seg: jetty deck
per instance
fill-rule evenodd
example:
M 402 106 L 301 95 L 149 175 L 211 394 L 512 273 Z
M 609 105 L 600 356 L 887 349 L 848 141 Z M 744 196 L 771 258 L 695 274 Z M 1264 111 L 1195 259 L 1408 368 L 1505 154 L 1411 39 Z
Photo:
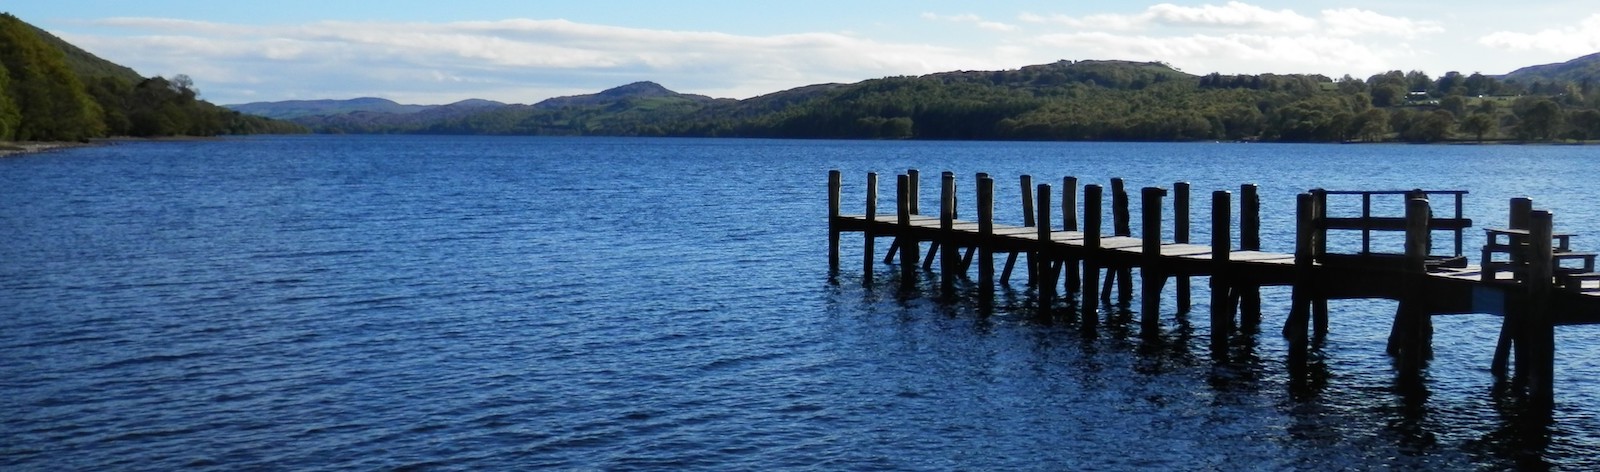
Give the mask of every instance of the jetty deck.
M 1290 362 L 1303 361 L 1310 338 L 1326 336 L 1329 299 L 1379 298 L 1399 301 L 1387 347 L 1402 375 L 1416 376 L 1432 356 L 1432 315 L 1483 312 L 1503 319 L 1491 371 L 1503 379 L 1516 361 L 1509 383 L 1526 392 L 1534 406 L 1548 411 L 1553 401 L 1554 328 L 1559 325 L 1600 323 L 1600 273 L 1595 270 L 1596 253 L 1572 250 L 1572 234 L 1553 232 L 1553 215 L 1534 209 L 1530 198 L 1512 199 L 1506 227 L 1485 228 L 1486 241 L 1475 264 L 1464 252 L 1462 235 L 1474 222 L 1461 216 L 1464 190 L 1312 190 L 1296 195 L 1295 253 L 1260 251 L 1260 199 L 1255 185 L 1240 186 L 1238 239 L 1235 244 L 1232 191 L 1212 191 L 1210 245 L 1190 242 L 1189 183 L 1140 189 L 1140 237 L 1131 234 L 1130 198 L 1121 179 L 1111 179 L 1110 234 L 1102 226 L 1105 214 L 1104 187 L 1084 184 L 1080 198 L 1077 178 L 1063 177 L 1059 193 L 1049 184 L 1033 185 L 1031 176 L 1021 176 L 1022 226 L 994 222 L 994 180 L 984 173 L 975 176 L 975 220 L 958 219 L 956 177 L 947 171 L 941 177 L 938 213 L 923 215 L 919 207 L 919 175 L 914 169 L 896 177 L 894 211 L 879 214 L 877 174 L 867 174 L 865 213 L 841 213 L 842 174 L 833 170 L 829 180 L 830 270 L 839 273 L 839 237 L 845 233 L 863 233 L 863 283 L 873 284 L 876 238 L 893 239 L 883 263 L 900 259 L 902 285 L 912 287 L 920 274 L 937 266 L 943 292 L 953 294 L 958 280 L 976 283 L 981 298 L 994 292 L 996 256 L 1006 257 L 997 283 L 1008 284 L 1014 270 L 1024 272 L 1042 313 L 1072 309 L 1087 330 L 1097 326 L 1102 302 L 1127 305 L 1133 297 L 1132 270 L 1140 271 L 1140 329 L 1147 334 L 1159 334 L 1163 287 L 1174 280 L 1178 313 L 1190 311 L 1190 277 L 1208 277 L 1211 291 L 1210 318 L 1212 355 L 1225 362 L 1231 332 L 1255 332 L 1261 322 L 1260 286 L 1292 286 L 1292 303 L 1282 331 L 1291 343 Z M 1361 247 L 1329 252 L 1327 235 L 1332 231 L 1360 231 Z M 1387 253 L 1373 250 L 1373 233 L 1403 233 L 1404 249 Z M 1329 198 L 1361 198 L 1360 215 L 1328 215 Z M 1374 215 L 1374 198 L 1404 198 L 1405 215 Z M 1454 235 L 1454 253 L 1433 254 L 1436 233 Z M 1433 200 L 1454 204 L 1453 216 L 1435 216 Z M 1163 239 L 1163 213 L 1171 202 L 1171 240 Z

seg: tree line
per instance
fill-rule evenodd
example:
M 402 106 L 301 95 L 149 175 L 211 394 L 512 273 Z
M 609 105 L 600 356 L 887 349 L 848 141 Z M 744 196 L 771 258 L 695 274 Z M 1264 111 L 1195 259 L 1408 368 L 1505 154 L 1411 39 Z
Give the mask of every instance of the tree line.
M 1173 141 L 1218 140 L 1297 142 L 1435 142 L 1449 140 L 1551 141 L 1600 139 L 1600 93 L 1588 83 L 1503 80 L 1485 75 L 1450 72 L 1436 78 L 1419 71 L 1391 71 L 1360 79 L 1347 75 L 1336 80 L 1322 75 L 1189 75 L 1163 64 L 1120 61 L 1064 61 L 1006 71 L 973 71 L 876 79 L 848 85 L 819 85 L 738 101 L 704 101 L 682 96 L 623 96 L 600 104 L 552 107 L 513 105 L 433 120 L 374 113 L 309 118 L 299 121 L 321 132 L 467 134 L 897 139 L 1092 140 Z
M 48 41 L 34 28 L 10 14 L 0 14 L 0 140 L 43 141 L 79 141 L 108 136 L 160 137 L 165 136 L 212 136 L 224 134 L 289 133 L 306 132 L 306 128 L 296 124 L 238 113 L 198 99 L 199 92 L 187 76 L 141 78 L 137 80 L 115 73 L 87 75 L 75 73 L 61 47 Z M 115 65 L 97 70 L 125 69 Z

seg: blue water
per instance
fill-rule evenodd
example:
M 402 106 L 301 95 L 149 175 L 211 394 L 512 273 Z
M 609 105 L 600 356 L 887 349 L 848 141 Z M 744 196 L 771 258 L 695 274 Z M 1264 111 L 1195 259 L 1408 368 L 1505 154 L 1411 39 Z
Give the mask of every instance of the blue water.
M 846 212 L 861 212 L 864 173 L 922 169 L 926 189 L 940 170 L 956 171 L 966 187 L 975 171 L 997 176 L 1000 218 L 1019 223 L 1015 177 L 1026 172 L 1047 183 L 1072 174 L 1091 184 L 1123 176 L 1133 189 L 1187 180 L 1195 186 L 1196 241 L 1205 241 L 1210 191 L 1261 185 L 1265 250 L 1290 251 L 1293 194 L 1308 189 L 1469 189 L 1466 214 L 1483 226 L 1503 225 L 1507 198 L 1525 195 L 1555 214 L 1557 230 L 1577 232 L 1576 249 L 1600 249 L 1600 222 L 1589 185 L 1598 151 L 1593 147 L 896 142 L 307 136 L 122 144 L 0 159 L 0 461 L 1 470 L 382 469 L 1258 470 L 1600 468 L 1600 328 L 1558 328 L 1557 409 L 1544 445 L 1517 426 L 1518 407 L 1492 394 L 1488 364 L 1500 319 L 1486 315 L 1436 317 L 1436 353 L 1421 395 L 1399 391 L 1383 344 L 1395 304 L 1385 301 L 1333 301 L 1332 334 L 1317 355 L 1318 383 L 1308 388 L 1290 383 L 1277 330 L 1288 310 L 1286 290 L 1265 290 L 1266 325 L 1235 363 L 1215 366 L 1208 355 L 1204 279 L 1198 280 L 1194 321 L 1167 311 L 1160 339 L 1144 340 L 1121 314 L 1090 338 L 1069 323 L 1035 317 L 1021 285 L 999 292 L 993 313 L 970 302 L 940 303 L 930 286 L 906 294 L 890 281 L 898 269 L 878 264 L 879 285 L 860 287 L 859 237 L 845 237 L 843 274 L 830 281 L 826 258 L 826 171 L 839 168 L 846 175 Z M 1468 254 L 1483 238 L 1469 231 Z

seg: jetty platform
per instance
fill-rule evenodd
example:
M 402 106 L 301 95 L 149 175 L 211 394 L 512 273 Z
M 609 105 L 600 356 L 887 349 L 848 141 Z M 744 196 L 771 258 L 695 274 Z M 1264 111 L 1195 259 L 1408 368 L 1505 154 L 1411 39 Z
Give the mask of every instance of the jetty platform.
M 911 288 L 921 273 L 935 269 L 943 292 L 953 295 L 958 284 L 976 284 L 982 301 L 1016 273 L 1025 274 L 1040 311 L 1075 309 L 1085 330 L 1098 325 L 1102 305 L 1129 305 L 1134 294 L 1132 271 L 1139 270 L 1141 332 L 1160 333 L 1163 288 L 1170 282 L 1175 285 L 1176 313 L 1190 312 L 1191 277 L 1208 277 L 1212 356 L 1226 362 L 1231 334 L 1259 330 L 1261 286 L 1292 286 L 1292 303 L 1281 332 L 1290 341 L 1290 363 L 1303 362 L 1309 341 L 1327 335 L 1328 299 L 1387 298 L 1399 302 L 1386 348 L 1402 375 L 1416 376 L 1432 356 L 1432 315 L 1465 313 L 1499 314 L 1502 321 L 1491 372 L 1528 397 L 1534 408 L 1549 411 L 1553 402 L 1554 330 L 1556 326 L 1600 323 L 1600 274 L 1595 267 L 1596 253 L 1573 250 L 1573 234 L 1553 232 L 1553 214 L 1533 207 L 1531 198 L 1511 198 L 1506 225 L 1484 228 L 1486 243 L 1469 258 L 1462 247 L 1463 235 L 1474 223 L 1462 216 L 1464 190 L 1310 190 L 1296 195 L 1294 253 L 1260 251 L 1260 196 L 1255 184 L 1240 185 L 1236 228 L 1232 190 L 1211 192 L 1210 239 L 1205 245 L 1190 241 L 1190 184 L 1140 188 L 1141 235 L 1131 235 L 1131 199 L 1121 179 L 1111 179 L 1109 192 L 1097 183 L 1080 186 L 1076 177 L 1062 177 L 1059 189 L 1020 175 L 1022 225 L 994 222 L 994 179 L 986 174 L 975 175 L 972 199 L 958 198 L 956 175 L 941 174 L 937 213 L 924 215 L 919 207 L 920 175 L 915 169 L 896 176 L 892 211 L 879 211 L 877 174 L 866 175 L 864 213 L 846 214 L 841 211 L 842 173 L 833 170 L 829 176 L 830 272 L 840 271 L 840 236 L 846 233 L 863 234 L 863 283 L 872 285 L 878 238 L 891 238 L 883 263 L 900 259 L 901 283 Z M 1360 233 L 1360 246 L 1329 251 L 1328 234 L 1343 231 Z M 1404 247 L 1387 252 L 1373 248 L 1374 233 L 1404 234 Z M 1374 215 L 1374 199 L 1403 198 L 1404 215 Z M 1329 199 L 1360 199 L 1360 214 L 1329 214 Z M 1453 237 L 1453 252 L 1433 253 L 1437 234 Z M 1102 228 L 1109 193 L 1112 228 Z M 1169 238 L 1163 227 L 1169 207 L 1173 213 Z M 973 202 L 971 210 L 958 209 L 958 200 Z M 956 218 L 969 210 L 975 219 Z M 1339 209 L 1357 206 L 1348 200 Z

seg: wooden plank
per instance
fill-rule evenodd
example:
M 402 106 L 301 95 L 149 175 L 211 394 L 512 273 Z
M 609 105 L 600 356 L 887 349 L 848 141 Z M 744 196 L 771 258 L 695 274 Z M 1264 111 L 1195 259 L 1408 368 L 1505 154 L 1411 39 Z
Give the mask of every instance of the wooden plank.
M 1329 217 L 1323 219 L 1323 227 L 1327 229 L 1346 230 L 1405 231 L 1405 219 L 1400 217 L 1372 217 L 1368 218 L 1352 217 Z M 1429 221 L 1429 230 L 1461 230 L 1472 226 L 1472 220 L 1463 218 L 1434 218 Z
M 1290 254 L 1275 253 L 1256 251 L 1235 251 L 1231 253 L 1231 260 L 1238 262 L 1265 263 L 1274 263 L 1293 264 L 1294 260 L 1294 255 Z
M 1106 249 L 1122 249 L 1131 247 L 1136 248 L 1143 244 L 1143 240 L 1139 238 L 1135 238 L 1123 236 L 1113 236 L 1101 239 L 1100 247 Z
M 1167 243 L 1162 245 L 1162 256 L 1177 257 L 1201 255 L 1209 255 L 1213 250 L 1208 246 L 1191 244 L 1171 243 Z

